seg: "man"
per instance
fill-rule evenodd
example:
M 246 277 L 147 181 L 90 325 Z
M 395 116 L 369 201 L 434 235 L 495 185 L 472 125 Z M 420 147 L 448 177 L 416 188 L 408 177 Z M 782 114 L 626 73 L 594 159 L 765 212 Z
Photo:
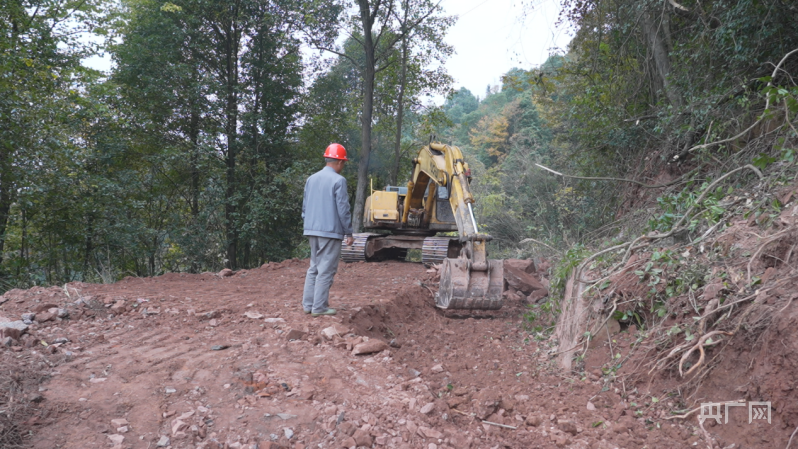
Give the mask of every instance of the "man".
M 336 314 L 336 310 L 329 307 L 329 291 L 338 267 L 342 238 L 348 247 L 354 243 L 346 180 L 340 175 L 347 160 L 345 147 L 334 142 L 328 146 L 324 154 L 326 165 L 322 170 L 310 176 L 305 184 L 302 214 L 304 221 L 304 235 L 308 236 L 311 250 L 311 263 L 306 275 L 303 296 L 303 308 L 305 313 L 310 313 L 313 317 Z

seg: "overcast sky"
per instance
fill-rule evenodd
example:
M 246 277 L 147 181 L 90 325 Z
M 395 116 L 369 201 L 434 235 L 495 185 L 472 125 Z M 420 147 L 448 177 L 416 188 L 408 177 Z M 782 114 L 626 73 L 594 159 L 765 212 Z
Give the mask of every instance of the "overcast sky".
M 564 27 L 555 27 L 559 12 L 558 0 L 538 0 L 534 2 L 535 6 L 524 15 L 525 9 L 519 0 L 443 0 L 442 5 L 448 14 L 460 17 L 449 32 L 445 41 L 454 46 L 456 53 L 446 64 L 449 74 L 455 78 L 455 88 L 465 87 L 480 98 L 484 97 L 488 85 L 500 84 L 500 76 L 513 67 L 528 69 L 542 64 L 555 48 L 565 49 L 571 37 Z
M 442 0 L 446 14 L 459 16 L 457 22 L 450 28 L 445 40 L 455 48 L 456 53 L 447 62 L 446 67 L 455 80 L 455 88 L 465 87 L 480 98 L 484 97 L 487 86 L 500 84 L 500 77 L 513 67 L 528 69 L 542 64 L 553 50 L 565 48 L 571 39 L 564 26 L 559 29 L 555 26 L 559 11 L 558 0 L 524 0 L 525 5 L 534 4 L 532 8 L 522 6 L 522 0 Z M 110 57 L 95 56 L 84 61 L 87 66 L 107 72 L 111 67 Z

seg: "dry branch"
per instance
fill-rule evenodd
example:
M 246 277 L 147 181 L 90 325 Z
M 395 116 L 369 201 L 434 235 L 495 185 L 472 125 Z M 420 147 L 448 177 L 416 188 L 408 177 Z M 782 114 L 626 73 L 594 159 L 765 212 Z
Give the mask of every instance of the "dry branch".
M 531 242 L 544 246 L 556 252 L 558 250 L 557 249 L 545 243 L 535 239 L 531 238 L 525 238 L 518 243 L 519 245 Z
M 674 180 L 667 183 L 654 185 L 648 185 L 639 181 L 624 178 L 604 177 L 585 177 L 565 174 L 561 173 L 537 163 L 533 164 L 542 169 L 559 176 L 567 178 L 586 180 L 615 181 L 633 183 L 647 189 L 660 188 L 670 186 L 678 183 L 685 177 L 695 172 L 699 168 L 696 168 Z

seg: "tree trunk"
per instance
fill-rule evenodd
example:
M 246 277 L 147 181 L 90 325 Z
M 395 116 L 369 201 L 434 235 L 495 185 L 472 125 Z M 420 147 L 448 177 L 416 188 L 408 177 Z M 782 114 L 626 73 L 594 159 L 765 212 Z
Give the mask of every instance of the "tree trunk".
M 649 48 L 649 53 L 653 60 L 653 64 L 655 80 L 655 86 L 661 86 L 663 92 L 673 106 L 677 107 L 681 107 L 683 103 L 681 95 L 676 87 L 671 84 L 668 77 L 671 69 L 667 43 L 671 38 L 664 35 L 669 31 L 669 26 L 660 26 L 663 24 L 655 22 L 656 16 L 651 12 L 643 13 L 642 23 L 644 32 Z
M 10 217 L 10 209 L 14 199 L 13 195 L 15 190 L 12 175 L 11 165 L 8 160 L 8 156 L 11 150 L 7 147 L 0 150 L 0 266 L 3 261 L 4 247 L 7 227 Z
M 236 216 L 237 208 L 236 193 L 237 189 L 236 180 L 238 109 L 237 93 L 238 85 L 238 31 L 235 21 L 235 12 L 226 34 L 225 50 L 226 56 L 226 93 L 225 134 L 227 139 L 226 170 L 226 179 L 227 185 L 226 189 L 225 208 L 227 251 L 227 267 L 234 270 L 237 268 L 237 256 L 238 233 Z
M 400 74 L 400 80 L 399 93 L 397 107 L 397 119 L 396 136 L 394 146 L 394 151 L 395 155 L 391 179 L 392 185 L 398 185 L 398 175 L 400 167 L 401 145 L 403 118 L 404 95 L 406 86 L 406 75 L 408 55 L 408 45 L 407 40 L 408 38 L 406 30 L 403 30 L 402 45 L 402 54 Z M 405 4 L 405 23 L 407 20 L 407 14 L 408 8 Z
M 371 146 L 371 139 L 375 69 L 375 51 L 372 33 L 373 19 L 368 0 L 357 0 L 360 8 L 361 21 L 363 28 L 363 44 L 365 56 L 365 64 L 363 70 L 363 78 L 364 84 L 362 113 L 361 118 L 362 130 L 361 134 L 362 146 L 358 168 L 358 175 L 353 216 L 353 224 L 354 232 L 360 232 L 362 228 L 362 221 L 364 210 Z
M 192 218 L 196 221 L 199 214 L 199 169 L 198 165 L 199 157 L 199 145 L 198 141 L 199 129 L 199 115 L 194 104 L 195 100 L 192 99 L 192 104 L 189 128 L 189 138 L 191 147 L 190 152 L 190 169 L 191 187 L 190 197 L 191 203 L 190 205 Z

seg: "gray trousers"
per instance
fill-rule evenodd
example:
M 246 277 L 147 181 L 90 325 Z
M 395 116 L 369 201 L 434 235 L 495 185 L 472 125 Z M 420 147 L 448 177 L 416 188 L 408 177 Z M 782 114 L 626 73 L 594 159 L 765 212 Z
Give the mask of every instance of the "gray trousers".
M 342 240 L 315 236 L 308 236 L 311 250 L 310 266 L 307 272 L 304 286 L 303 299 L 303 309 L 315 313 L 323 312 L 329 308 L 329 291 L 332 285 L 334 277 L 337 271 L 341 249 Z

